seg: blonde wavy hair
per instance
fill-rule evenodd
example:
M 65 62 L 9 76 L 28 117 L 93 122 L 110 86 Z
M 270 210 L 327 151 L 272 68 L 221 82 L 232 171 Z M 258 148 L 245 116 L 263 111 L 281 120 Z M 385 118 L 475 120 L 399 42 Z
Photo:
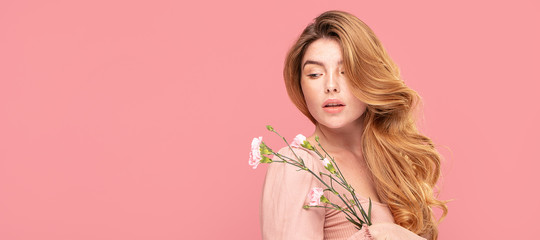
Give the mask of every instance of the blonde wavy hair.
M 433 191 L 440 176 L 440 156 L 430 138 L 420 134 L 416 127 L 414 112 L 421 97 L 413 90 L 406 86 L 400 75 L 399 69 L 391 59 L 374 33 L 365 23 L 350 13 L 334 10 L 323 13 L 307 26 L 287 54 L 284 66 L 284 78 L 288 95 L 297 108 L 316 125 L 318 124 L 307 108 L 300 84 L 302 58 L 308 46 L 317 39 L 326 38 L 338 40 L 342 48 L 343 64 L 352 93 L 367 105 L 363 118 L 364 125 L 362 150 L 368 167 L 371 172 L 379 198 L 388 205 L 396 223 L 418 234 L 433 239 L 438 238 L 438 225 L 447 214 L 446 201 L 437 200 Z M 433 205 L 442 209 L 442 215 L 437 223 L 432 210 Z

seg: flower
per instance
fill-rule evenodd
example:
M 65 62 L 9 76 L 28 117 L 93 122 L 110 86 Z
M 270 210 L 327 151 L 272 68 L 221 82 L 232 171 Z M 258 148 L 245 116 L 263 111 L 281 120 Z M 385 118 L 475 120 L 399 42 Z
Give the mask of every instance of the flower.
M 260 146 L 262 142 L 262 135 L 261 137 L 253 139 L 251 145 L 251 150 L 249 160 L 249 165 L 253 167 L 253 169 L 256 169 L 261 159 L 262 159 L 260 150 Z
M 314 150 L 314 149 L 311 144 L 307 141 L 305 136 L 301 134 L 299 134 L 294 138 L 293 142 L 289 145 L 296 147 L 303 147 L 310 150 Z
M 300 134 L 299 134 L 294 138 L 293 142 L 289 145 L 296 147 L 299 147 L 303 145 L 304 143 L 305 140 L 306 142 L 306 137 L 304 135 Z
M 328 158 L 324 158 L 323 161 L 323 163 L 326 169 L 332 173 L 334 174 L 336 171 L 334 167 L 330 161 L 329 162 Z
M 310 192 L 308 195 L 308 197 L 310 200 L 309 205 L 311 206 L 315 206 L 319 205 L 321 200 L 321 196 L 323 195 L 323 189 L 318 187 L 314 187 Z
M 328 168 L 328 165 L 331 165 L 330 161 L 326 158 L 324 158 L 323 161 L 324 166 L 327 168 Z
M 339 182 L 341 186 L 345 186 L 350 193 L 354 195 L 354 190 L 345 180 L 341 173 L 337 172 L 338 166 L 331 156 L 329 156 L 319 142 L 319 137 L 315 135 L 315 139 L 319 147 L 328 155 L 324 159 L 320 159 L 323 163 L 325 168 L 338 178 L 335 178 L 331 175 L 326 174 L 330 179 L 330 185 L 321 179 L 324 173 L 320 172 L 317 174 L 309 169 L 301 158 L 294 154 L 295 160 L 290 156 L 285 156 L 275 152 L 262 141 L 262 137 L 254 138 L 252 142 L 249 163 L 255 170 L 260 163 L 270 163 L 277 162 L 292 165 L 300 170 L 307 171 L 318 178 L 327 188 L 313 187 L 307 195 L 310 204 L 301 206 L 305 209 L 316 207 L 331 208 L 345 213 L 349 209 L 345 209 L 330 202 L 324 195 L 324 191 L 329 191 L 336 195 L 340 195 L 334 188 L 331 183 L 334 181 Z M 354 201 L 349 199 L 351 206 L 359 208 L 362 216 L 357 216 L 356 220 L 352 218 L 347 219 L 354 224 L 356 229 L 360 230 L 364 224 L 371 225 L 371 199 L 369 199 L 369 207 L 367 213 L 355 197 Z M 280 135 L 275 130 L 272 126 L 267 125 L 267 130 L 275 133 L 285 141 L 289 147 L 302 147 L 313 151 L 322 158 L 322 154 L 307 141 L 306 137 L 299 133 L 290 144 Z M 341 199 L 347 205 L 349 203 L 342 198 Z M 317 206 L 324 202 L 326 206 Z M 273 160 L 269 157 L 273 155 Z M 320 175 L 320 179 L 317 175 Z

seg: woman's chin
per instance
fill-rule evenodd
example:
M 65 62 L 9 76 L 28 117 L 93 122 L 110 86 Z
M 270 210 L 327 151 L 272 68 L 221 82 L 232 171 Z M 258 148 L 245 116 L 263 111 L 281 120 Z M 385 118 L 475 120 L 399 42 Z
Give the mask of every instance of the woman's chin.
M 343 123 L 339 123 L 333 122 L 331 123 L 321 123 L 319 124 L 323 126 L 323 127 L 328 129 L 337 130 L 345 128 L 347 125 Z

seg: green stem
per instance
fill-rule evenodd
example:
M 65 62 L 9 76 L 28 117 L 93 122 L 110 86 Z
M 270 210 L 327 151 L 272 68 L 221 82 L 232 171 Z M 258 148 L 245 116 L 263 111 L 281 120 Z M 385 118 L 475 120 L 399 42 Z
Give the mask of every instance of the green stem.
M 323 173 L 323 175 L 325 175 L 337 182 L 348 191 L 351 192 L 351 190 L 353 191 L 351 194 L 354 198 L 358 206 L 359 204 L 363 211 L 363 209 L 361 205 L 356 197 L 354 193 L 354 189 L 352 189 L 345 179 L 341 173 L 341 172 L 338 165 L 336 164 L 334 160 L 322 146 L 318 140 L 317 142 L 319 146 L 332 161 L 334 165 L 337 169 L 339 173 L 340 174 L 336 176 L 344 182 L 340 182 L 336 180 L 331 175 Z M 318 150 L 314 149 L 317 154 L 323 159 L 324 157 L 320 153 Z M 366 220 L 366 222 L 370 222 L 368 218 L 365 214 L 361 214 Z M 356 214 L 356 209 L 355 211 L 353 207 L 352 209 Z
M 326 182 L 324 181 L 316 174 L 308 168 L 306 166 L 305 170 L 309 172 L 314 176 L 328 188 L 330 188 Z M 351 209 L 347 201 L 346 201 L 338 194 L 337 196 L 344 202 L 347 207 L 347 208 Z M 352 213 L 359 221 L 363 222 L 357 214 L 358 213 L 354 213 L 356 212 Z M 333 188 L 332 189 L 335 191 Z
M 309 206 L 309 208 L 311 208 L 315 207 L 320 208 L 332 209 L 340 211 L 346 211 L 351 212 L 346 209 L 339 207 L 340 208 L 333 207 L 321 206 L 317 205 L 315 206 Z
M 357 230 L 361 230 L 362 226 L 362 225 L 356 222 L 351 218 L 348 216 L 346 216 L 346 219 L 355 225 L 355 226 Z
M 352 194 L 354 199 L 356 199 L 355 202 L 356 204 L 353 205 L 353 209 L 354 207 L 354 206 L 358 207 L 361 214 L 364 218 L 368 224 L 369 225 L 371 225 L 371 221 L 367 215 L 366 216 L 365 211 L 361 205 L 361 203 L 355 198 L 354 193 Z M 347 196 L 346 194 L 345 197 L 349 202 L 349 200 Z M 360 210 L 361 208 L 361 212 Z
M 366 215 L 365 211 L 362 206 L 360 202 L 356 196 L 354 189 L 351 186 L 351 194 L 357 204 L 362 211 L 360 211 L 363 216 L 364 216 L 366 220 L 367 218 L 368 225 L 371 225 L 371 219 Z M 369 215 L 371 215 L 370 212 Z
M 296 154 L 293 150 L 292 148 L 287 141 L 287 140 L 274 130 L 272 131 L 275 133 L 284 140 L 289 148 L 293 153 L 297 159 L 299 159 L 303 166 L 304 165 L 305 165 L 302 159 L 296 155 Z
M 335 163 L 334 159 L 322 146 L 318 140 L 316 140 L 316 141 L 318 145 L 325 153 L 331 160 L 334 165 L 339 173 L 340 176 L 344 176 L 343 175 L 339 168 L 339 166 Z M 344 177 L 343 177 L 343 181 L 348 185 Z M 321 155 L 320 153 L 319 155 Z
M 342 178 L 338 176 L 338 178 L 342 179 L 343 181 L 348 187 L 346 187 L 349 192 L 351 192 L 351 194 L 358 206 L 365 212 L 365 211 L 357 198 L 353 188 L 348 184 L 344 177 Z M 335 162 L 335 161 L 331 155 L 324 149 L 318 140 L 316 140 L 316 141 L 318 145 L 325 153 L 331 160 L 334 165 L 339 173 L 340 176 L 343 176 L 340 170 L 338 165 Z M 368 225 L 371 225 L 371 221 L 361 210 L 362 215 L 364 216 L 368 223 Z M 316 151 L 318 155 L 322 158 L 321 154 Z
M 356 213 L 350 211 L 350 209 L 344 208 L 341 207 L 336 205 L 337 204 L 329 203 L 336 208 L 336 210 L 342 211 L 342 212 L 346 214 L 347 218 L 353 219 L 352 218 L 349 214 L 346 213 L 348 212 L 354 216 L 356 216 L 358 218 L 356 214 Z M 357 219 L 359 220 L 361 224 L 364 224 L 364 220 L 363 222 L 361 219 Z
M 285 157 L 293 161 L 300 163 L 301 166 L 292 163 L 287 161 L 281 157 L 282 155 L 277 153 L 273 154 L 285 161 L 284 162 L 300 168 L 309 172 L 328 188 L 331 188 L 335 193 L 336 191 L 325 182 L 316 174 L 310 169 L 306 167 L 304 162 L 302 158 L 298 157 L 292 148 L 287 141 L 287 140 L 274 130 L 271 130 L 284 140 L 288 147 L 297 159 L 301 161 L 296 161 L 290 158 Z M 344 182 L 348 186 L 350 186 L 345 179 L 339 176 L 343 176 L 339 168 L 332 157 L 331 157 L 321 145 L 319 141 L 316 141 L 321 148 L 330 158 L 334 165 L 338 169 L 339 174 L 338 178 Z M 362 223 L 364 223 L 357 214 L 351 206 L 349 206 L 349 203 L 343 199 L 339 193 L 336 195 L 344 202 L 348 209 L 353 209 L 348 211 Z M 339 208 L 344 210 L 342 212 L 346 214 L 349 218 L 353 219 L 347 214 L 347 210 L 340 207 Z M 370 222 L 363 212 L 362 215 L 366 221 L 366 222 Z M 313 148 L 318 155 L 323 158 L 321 154 L 314 148 Z M 350 193 L 352 188 L 347 187 L 347 189 Z M 334 206 L 336 204 L 329 203 Z M 274 152 L 271 150 L 272 154 Z M 361 206 L 361 205 L 357 202 Z
M 323 175 L 328 176 L 331 180 L 332 182 L 332 178 L 335 181 L 340 185 L 346 189 L 350 192 L 358 208 L 362 210 L 360 212 L 368 224 L 369 225 L 371 225 L 371 222 L 365 211 L 362 206 L 355 193 L 353 188 L 344 185 L 340 182 L 335 179 L 332 175 L 324 173 L 320 173 Z M 353 204 L 352 210 L 356 213 L 356 211 Z M 348 202 L 349 200 L 345 194 L 345 197 Z
M 295 164 L 293 164 L 287 161 L 284 161 L 284 162 L 294 166 L 298 167 L 307 171 L 317 178 L 320 182 L 324 184 L 327 188 L 331 188 L 334 192 L 335 190 L 332 188 L 324 181 L 312 171 L 308 168 L 303 166 L 299 166 Z M 344 202 L 347 207 L 347 208 L 351 209 L 347 201 L 346 201 L 338 194 L 337 196 Z M 359 221 L 363 222 L 358 216 L 356 212 L 351 212 Z M 274 162 L 278 162 L 280 161 L 276 161 Z
M 343 185 L 344 184 L 338 181 L 334 178 L 333 177 L 332 175 L 325 173 L 320 173 L 323 175 L 327 176 L 331 179 L 332 179 L 342 186 L 343 188 L 347 189 L 347 186 Z
M 294 159 L 288 157 L 284 155 L 277 153 L 273 151 L 271 151 L 272 154 L 278 157 L 283 160 L 286 160 L 283 158 L 286 158 L 291 161 L 296 162 L 300 164 L 302 164 L 302 163 Z

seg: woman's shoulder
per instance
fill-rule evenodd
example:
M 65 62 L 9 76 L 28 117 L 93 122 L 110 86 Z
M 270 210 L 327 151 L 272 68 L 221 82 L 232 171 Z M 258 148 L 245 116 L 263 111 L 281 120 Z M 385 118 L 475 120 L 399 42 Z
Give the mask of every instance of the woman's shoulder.
M 302 147 L 286 146 L 278 150 L 276 155 L 273 156 L 273 162 L 268 166 L 265 181 L 265 189 L 274 189 L 271 191 L 282 191 L 287 193 L 287 195 L 300 194 L 304 199 L 311 187 L 323 187 L 312 174 L 317 174 L 324 169 L 321 161 L 317 159 L 317 154 L 311 150 Z M 309 169 L 312 173 L 302 170 L 298 158 L 302 159 L 305 167 Z M 284 160 L 292 164 L 283 163 Z

